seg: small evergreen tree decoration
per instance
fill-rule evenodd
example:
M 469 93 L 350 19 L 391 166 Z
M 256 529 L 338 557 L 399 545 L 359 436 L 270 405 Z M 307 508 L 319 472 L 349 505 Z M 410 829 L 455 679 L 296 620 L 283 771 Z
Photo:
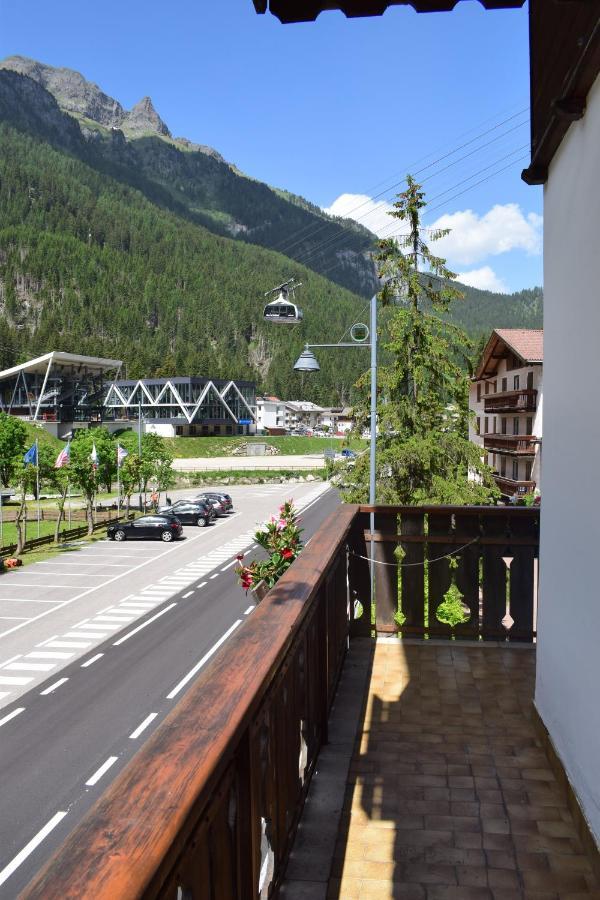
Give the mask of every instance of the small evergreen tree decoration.
M 419 184 L 408 175 L 406 190 L 399 195 L 391 215 L 408 225 L 408 232 L 400 237 L 382 240 L 376 257 L 384 286 L 380 294 L 382 306 L 390 308 L 388 338 L 383 345 L 393 360 L 378 371 L 377 500 L 384 503 L 413 504 L 483 504 L 491 502 L 498 496 L 490 468 L 481 462 L 481 449 L 468 440 L 468 408 L 470 341 L 464 332 L 441 317 L 462 294 L 448 282 L 457 276 L 446 267 L 444 259 L 433 254 L 422 237 L 421 214 L 426 204 Z M 365 453 L 348 474 L 344 499 L 352 502 L 365 502 L 368 494 L 368 461 Z M 438 229 L 430 232 L 429 239 L 434 242 L 447 234 L 448 230 Z M 358 384 L 368 395 L 368 382 L 363 378 Z M 363 411 L 364 417 L 370 399 L 367 394 Z

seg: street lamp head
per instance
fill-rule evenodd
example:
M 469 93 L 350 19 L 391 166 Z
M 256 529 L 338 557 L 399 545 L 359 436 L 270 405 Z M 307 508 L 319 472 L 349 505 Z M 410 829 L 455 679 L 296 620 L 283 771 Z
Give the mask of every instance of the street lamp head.
M 294 366 L 294 370 L 300 372 L 316 372 L 320 370 L 319 364 L 313 353 L 310 349 L 308 345 L 306 345 L 300 356 Z

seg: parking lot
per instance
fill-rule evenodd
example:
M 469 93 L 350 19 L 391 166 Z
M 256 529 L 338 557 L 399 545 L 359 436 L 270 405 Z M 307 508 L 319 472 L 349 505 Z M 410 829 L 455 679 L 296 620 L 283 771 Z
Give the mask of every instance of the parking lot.
M 14 570 L 0 578 L 0 705 L 5 705 L 70 662 L 89 653 L 98 644 L 130 627 L 137 628 L 137 620 L 152 621 L 150 614 L 157 607 L 159 616 L 166 613 L 165 602 L 190 587 L 201 589 L 204 578 L 213 580 L 222 574 L 233 580 L 236 554 L 251 548 L 256 526 L 271 514 L 285 498 L 293 496 L 299 508 L 305 508 L 322 494 L 327 484 L 312 484 L 248 486 L 235 488 L 234 511 L 208 528 L 184 526 L 184 539 L 171 544 L 145 540 L 116 543 L 105 540 L 72 543 L 51 559 Z

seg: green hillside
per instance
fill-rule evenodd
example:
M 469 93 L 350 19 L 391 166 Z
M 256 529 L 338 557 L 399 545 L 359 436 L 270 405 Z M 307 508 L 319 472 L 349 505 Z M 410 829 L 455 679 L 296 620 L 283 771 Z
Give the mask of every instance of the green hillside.
M 324 354 L 320 376 L 303 384 L 292 366 L 304 342 L 340 338 L 365 304 L 362 299 L 271 251 L 215 235 L 151 203 L 142 194 L 41 141 L 0 123 L 0 280 L 3 298 L 0 308 L 0 365 L 4 367 L 52 349 L 122 358 L 131 377 L 151 374 L 204 373 L 216 377 L 255 378 L 263 389 L 289 397 L 303 396 L 316 402 L 347 402 L 349 387 L 368 362 L 361 353 Z M 305 322 L 293 330 L 262 323 L 262 292 L 293 274 L 301 280 Z

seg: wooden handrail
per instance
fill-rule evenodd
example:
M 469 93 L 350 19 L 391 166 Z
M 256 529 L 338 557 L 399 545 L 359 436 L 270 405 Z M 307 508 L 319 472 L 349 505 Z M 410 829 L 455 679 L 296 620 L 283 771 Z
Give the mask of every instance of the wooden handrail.
M 342 506 L 328 517 L 310 544 L 253 613 L 214 658 L 180 702 L 77 827 L 49 863 L 20 895 L 28 900 L 80 900 L 83 896 L 103 900 L 165 896 L 164 887 L 178 866 L 229 766 L 243 750 L 259 708 L 285 665 L 290 648 L 310 611 L 336 557 L 345 553 L 345 542 L 357 512 L 357 506 Z M 243 896 L 253 896 L 246 884 Z M 248 779 L 259 778 L 259 773 L 251 773 Z

